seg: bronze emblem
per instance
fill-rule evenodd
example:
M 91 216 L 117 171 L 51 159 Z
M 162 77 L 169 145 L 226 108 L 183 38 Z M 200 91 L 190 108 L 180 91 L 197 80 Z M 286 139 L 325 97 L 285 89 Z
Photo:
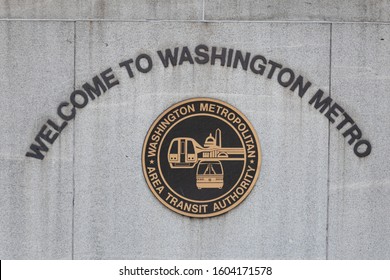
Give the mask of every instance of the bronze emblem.
M 182 215 L 193 217 L 211 217 L 225 213 L 240 204 L 248 195 L 254 186 L 259 175 L 261 160 L 260 146 L 257 135 L 252 126 L 243 114 L 229 104 L 218 100 L 207 98 L 194 98 L 176 104 L 169 108 L 158 117 L 149 130 L 144 143 L 142 157 L 142 163 L 145 178 L 151 191 L 165 206 Z

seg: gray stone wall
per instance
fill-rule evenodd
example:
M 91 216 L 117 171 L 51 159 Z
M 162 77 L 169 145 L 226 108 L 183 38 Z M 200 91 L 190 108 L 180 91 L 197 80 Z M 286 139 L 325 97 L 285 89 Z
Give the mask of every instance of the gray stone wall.
M 135 1 L 65 1 L 53 0 L 25 1 L 0 0 L 0 140 L 0 259 L 390 259 L 390 150 L 388 146 L 390 134 L 390 24 L 390 1 L 211 1 L 205 0 Z M 158 202 L 148 188 L 142 174 L 141 150 L 148 128 L 161 112 L 176 102 L 198 96 L 222 99 L 245 113 L 259 135 L 262 152 L 262 165 L 259 180 L 249 197 L 237 208 L 221 216 L 204 219 L 183 217 L 171 211 Z M 157 50 L 186 46 L 191 50 L 200 43 L 211 46 L 226 47 L 262 55 L 292 69 L 329 95 L 350 114 L 372 145 L 371 155 L 357 158 L 347 140 L 325 116 L 307 103 L 313 93 L 300 97 L 274 80 L 242 70 L 218 66 L 191 64 L 166 68 L 156 64 L 148 74 L 136 73 L 132 80 L 118 63 L 146 52 L 158 63 Z M 24 156 L 36 135 L 49 118 L 55 117 L 58 104 L 69 99 L 69 94 L 109 67 L 120 81 L 119 85 L 88 104 L 62 132 L 42 161 Z

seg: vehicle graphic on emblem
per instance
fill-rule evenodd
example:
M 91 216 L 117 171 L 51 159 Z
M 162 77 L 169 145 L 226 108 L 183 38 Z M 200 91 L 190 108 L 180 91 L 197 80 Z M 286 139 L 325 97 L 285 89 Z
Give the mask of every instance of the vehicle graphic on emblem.
M 182 169 L 195 168 L 197 164 L 196 173 L 196 185 L 198 189 L 209 188 L 223 188 L 224 182 L 224 170 L 222 164 L 223 161 L 245 161 L 245 152 L 244 148 L 228 147 L 222 147 L 222 133 L 220 129 L 215 130 L 215 136 L 212 136 L 212 133 L 206 138 L 203 146 L 198 143 L 195 139 L 186 137 L 178 137 L 173 139 L 169 145 L 168 156 L 168 161 L 172 169 Z
M 143 171 L 148 187 L 156 198 L 169 209 L 184 216 L 200 218 L 213 217 L 227 212 L 239 205 L 249 194 L 254 187 L 259 175 L 261 160 L 261 151 L 258 137 L 251 123 L 239 110 L 221 100 L 200 97 L 182 101 L 173 105 L 160 114 L 150 127 L 144 141 L 142 152 L 142 161 Z
M 210 162 L 206 161 L 200 161 L 197 168 L 196 179 L 196 185 L 198 189 L 207 188 L 216 188 L 221 189 L 223 186 L 223 178 L 224 174 L 223 167 L 220 161 L 214 161 Z

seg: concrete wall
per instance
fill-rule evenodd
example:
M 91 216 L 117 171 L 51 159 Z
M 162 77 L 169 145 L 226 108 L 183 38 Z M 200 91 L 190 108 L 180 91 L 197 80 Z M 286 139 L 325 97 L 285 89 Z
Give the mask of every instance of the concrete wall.
M 390 134 L 390 24 L 390 1 L 211 1 L 205 0 L 163 1 L 13 1 L 0 0 L 0 111 L 2 115 L 0 123 L 0 212 L 0 259 L 7 259 L 267 259 L 390 259 L 390 150 L 388 146 Z M 244 112 L 258 133 L 262 149 L 262 164 L 260 177 L 253 191 L 239 207 L 221 216 L 205 219 L 187 218 L 174 213 L 157 201 L 148 188 L 142 174 L 141 150 L 148 128 L 160 113 L 175 102 L 198 95 L 222 99 Z M 149 74 L 137 73 L 131 80 L 117 63 L 146 52 L 158 61 L 157 50 L 179 46 L 193 48 L 200 43 L 221 47 L 228 47 L 263 55 L 292 69 L 326 92 L 352 116 L 372 145 L 372 152 L 368 157 L 358 158 L 347 141 L 331 122 L 308 103 L 310 96 L 300 97 L 273 81 L 242 70 L 208 65 L 184 65 L 173 68 L 154 67 Z M 77 113 L 76 119 L 70 122 L 42 161 L 24 156 L 44 122 L 56 115 L 57 104 L 68 99 L 71 92 L 110 66 L 121 83 Z

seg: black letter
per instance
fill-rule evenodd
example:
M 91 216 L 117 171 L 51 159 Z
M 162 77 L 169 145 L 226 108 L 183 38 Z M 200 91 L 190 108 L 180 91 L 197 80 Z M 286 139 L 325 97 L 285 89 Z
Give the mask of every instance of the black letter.
M 158 54 L 165 68 L 167 68 L 169 65 L 169 61 L 171 62 L 172 66 L 176 66 L 177 64 L 178 51 L 178 47 L 177 46 L 174 50 L 174 55 L 172 55 L 172 53 L 170 49 L 166 49 L 165 51 L 165 55 L 167 56 L 164 57 L 161 51 L 157 51 Z
M 282 68 L 282 65 L 275 62 L 271 60 L 268 61 L 268 62 L 271 66 L 270 72 L 269 73 L 267 77 L 269 79 L 271 79 L 273 75 L 276 68 Z
M 230 67 L 231 67 L 232 63 L 233 53 L 234 49 L 230 49 L 228 50 L 227 65 L 225 66 Z
M 287 87 L 291 85 L 291 84 L 294 80 L 295 79 L 295 75 L 293 71 L 289 68 L 284 68 L 279 72 L 277 80 L 278 80 L 279 84 L 283 86 L 283 87 Z M 282 81 L 282 77 L 284 73 L 289 73 L 290 75 L 289 79 L 286 82 Z
M 114 86 L 119 84 L 119 80 L 109 81 L 115 78 L 114 74 L 111 73 L 113 69 L 109 68 L 108 69 L 104 71 L 101 73 L 100 74 L 108 89 L 112 88 Z M 110 75 L 108 77 L 108 74 L 112 74 Z
M 71 111 L 71 115 L 66 115 L 62 112 L 62 108 L 67 106 L 70 105 L 68 102 L 63 102 L 58 106 L 57 113 L 63 120 L 68 121 L 72 120 L 75 117 L 76 111 L 74 107 L 72 107 Z
M 299 88 L 298 93 L 301 98 L 302 98 L 310 86 L 311 86 L 311 82 L 309 80 L 303 87 L 303 78 L 300 74 L 296 80 L 292 86 L 291 86 L 290 90 L 293 92 L 297 87 Z
M 344 116 L 344 120 L 340 122 L 338 126 L 336 128 L 339 130 L 344 127 L 344 125 L 348 123 L 353 124 L 354 124 L 354 122 L 352 118 L 346 113 L 344 113 L 343 116 Z
M 133 59 L 130 59 L 126 61 L 120 63 L 119 66 L 122 67 L 124 66 L 126 69 L 130 78 L 134 77 L 134 75 L 130 66 L 131 63 L 133 63 Z
M 315 102 L 314 106 L 317 110 L 319 107 L 323 107 L 320 110 L 321 114 L 327 107 L 329 107 L 332 101 L 332 98 L 328 97 L 323 100 L 321 100 L 322 97 L 324 92 L 320 89 L 319 89 L 309 102 L 309 104 L 313 104 Z
M 184 46 L 186 47 L 183 47 L 179 63 L 179 65 L 182 65 L 184 61 L 187 61 L 191 63 L 189 64 L 194 64 L 194 62 L 190 52 L 188 49 L 188 47 Z
M 355 123 L 352 127 L 345 131 L 342 135 L 345 137 L 347 137 L 349 134 L 351 137 L 352 138 L 348 141 L 349 145 L 353 144 L 354 141 L 361 138 L 362 134 L 361 131 Z M 354 133 L 355 132 L 357 133 Z
M 195 61 L 199 64 L 205 64 L 209 62 L 208 48 L 206 45 L 199 45 L 195 48 L 195 52 L 198 57 L 195 57 Z M 198 58 L 200 57 L 204 59 L 202 59 Z M 201 51 L 203 50 L 204 52 Z
M 70 100 L 73 106 L 77 108 L 84 108 L 88 103 L 88 98 L 84 91 L 79 90 L 75 90 L 71 95 Z M 83 98 L 83 102 L 81 103 L 77 103 L 76 100 L 76 95 L 78 95 L 82 97 Z
M 221 61 L 221 66 L 223 66 L 225 65 L 226 53 L 226 48 L 222 48 L 222 50 L 221 54 L 216 54 L 216 47 L 212 47 L 211 61 L 211 65 L 215 65 L 215 61 L 216 59 L 220 59 Z
M 48 151 L 48 147 L 46 145 L 41 139 L 39 136 L 40 133 L 46 129 L 46 125 L 44 125 L 41 129 L 39 133 L 35 138 L 35 141 L 40 145 L 38 146 L 34 144 L 31 145 L 30 148 L 33 152 L 34 153 L 28 152 L 26 154 L 27 157 L 31 157 L 42 160 L 44 157 L 44 156 L 41 152 L 41 151 L 46 152 Z
M 59 134 L 57 132 L 52 135 L 52 132 L 54 132 L 50 129 L 46 130 L 48 126 L 44 125 L 43 124 L 42 128 L 39 133 L 38 136 L 44 140 L 51 144 L 53 144 L 57 138 Z
M 96 99 L 95 98 L 94 93 L 96 96 L 100 96 L 101 94 L 101 90 L 104 92 L 106 92 L 107 88 L 105 87 L 103 83 L 99 78 L 100 77 L 96 76 L 93 79 L 93 81 L 94 87 L 90 85 L 90 84 L 86 82 L 83 86 L 84 91 L 85 90 L 92 100 Z
M 233 64 L 233 68 L 237 68 L 238 64 L 238 61 L 240 61 L 241 65 L 242 66 L 243 70 L 247 70 L 251 54 L 248 52 L 246 53 L 245 58 L 245 60 L 240 50 L 237 50 L 235 55 Z
M 253 73 L 263 75 L 264 71 L 265 71 L 265 67 L 263 64 L 266 64 L 268 64 L 267 63 L 266 59 L 262 56 L 261 55 L 257 55 L 253 57 L 250 64 L 250 68 Z M 258 69 L 255 68 L 255 64 L 257 60 L 261 60 L 263 63 L 262 65 L 261 63 L 257 64 Z
M 338 114 L 337 110 L 341 113 L 345 112 L 344 111 L 344 109 L 335 102 L 328 110 L 325 114 L 325 115 L 333 124 L 335 121 L 332 116 L 333 114 L 336 118 L 337 117 L 339 116 L 339 112 Z
M 138 71 L 143 73 L 147 73 L 151 70 L 153 65 L 152 62 L 151 57 L 146 54 L 140 54 L 136 59 L 136 67 Z M 141 58 L 142 60 L 143 58 L 147 60 L 148 64 L 146 68 L 142 68 L 140 62 Z
M 371 144 L 366 140 L 360 140 L 355 144 L 354 149 L 354 153 L 359 157 L 364 157 L 368 156 L 371 152 Z M 366 146 L 366 150 L 363 152 L 359 152 L 358 150 L 359 146 L 363 145 L 364 143 Z
M 55 123 L 49 119 L 47 122 L 48 124 L 54 128 L 57 132 L 61 133 L 62 130 L 66 127 L 68 123 L 65 121 L 63 122 L 61 126 L 59 126 Z

